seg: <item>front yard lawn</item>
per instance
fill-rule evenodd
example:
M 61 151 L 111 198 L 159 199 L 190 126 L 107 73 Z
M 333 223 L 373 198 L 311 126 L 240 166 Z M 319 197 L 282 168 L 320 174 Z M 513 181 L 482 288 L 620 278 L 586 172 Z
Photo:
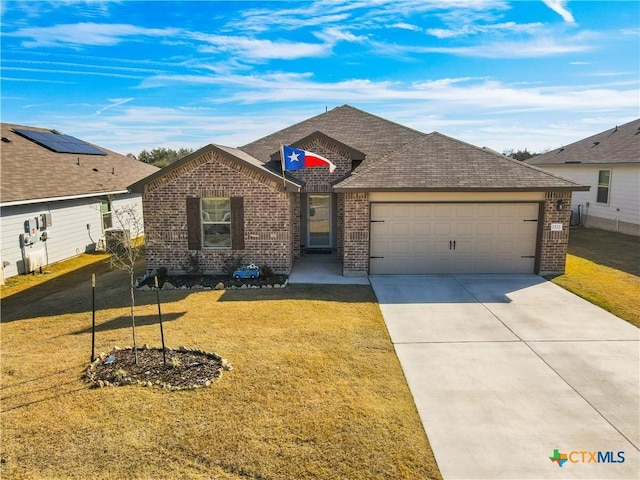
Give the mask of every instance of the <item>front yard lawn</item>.
M 640 266 L 640 247 L 638 238 L 607 231 L 583 228 L 570 231 L 569 246 L 565 274 L 551 279 L 555 283 L 640 328 Z
M 168 347 L 184 346 L 215 352 L 228 359 L 234 368 L 207 388 L 177 392 L 136 386 L 91 389 L 80 378 L 90 359 L 91 292 L 90 269 L 84 271 L 85 281 L 58 282 L 56 290 L 36 286 L 3 298 L 1 334 L 1 478 L 118 478 L 403 479 L 441 478 L 372 291 L 368 286 L 290 286 L 286 288 L 235 291 L 161 291 L 165 335 Z M 122 272 L 106 272 L 97 277 L 97 353 L 132 344 L 126 275 Z M 137 292 L 137 344 L 160 345 L 155 292 Z

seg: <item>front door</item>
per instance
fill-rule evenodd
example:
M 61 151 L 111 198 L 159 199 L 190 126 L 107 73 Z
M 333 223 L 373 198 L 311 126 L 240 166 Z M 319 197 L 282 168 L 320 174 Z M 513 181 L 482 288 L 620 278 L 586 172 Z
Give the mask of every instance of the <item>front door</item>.
M 307 226 L 308 233 L 307 244 L 308 248 L 326 248 L 331 247 L 332 243 L 331 218 L 331 194 L 308 194 L 307 209 Z

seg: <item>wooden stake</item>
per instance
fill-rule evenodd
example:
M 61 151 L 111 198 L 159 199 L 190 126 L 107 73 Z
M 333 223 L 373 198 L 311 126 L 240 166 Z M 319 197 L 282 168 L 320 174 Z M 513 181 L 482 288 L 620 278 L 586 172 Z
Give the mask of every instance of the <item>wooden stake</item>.
M 158 277 L 155 275 L 154 280 L 156 289 L 157 297 L 158 312 L 160 327 L 162 345 L 163 361 L 163 365 L 166 366 L 166 354 L 165 343 L 162 318 L 159 291 Z
M 96 283 L 95 274 L 94 272 L 92 275 L 92 339 L 91 358 L 91 362 L 94 362 L 95 358 L 95 287 Z

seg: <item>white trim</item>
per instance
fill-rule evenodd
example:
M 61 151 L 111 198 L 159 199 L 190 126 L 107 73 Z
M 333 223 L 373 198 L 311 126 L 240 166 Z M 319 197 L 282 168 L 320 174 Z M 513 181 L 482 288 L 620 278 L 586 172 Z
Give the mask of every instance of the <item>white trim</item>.
M 73 195 L 58 197 L 48 197 L 37 199 L 20 200 L 7 202 L 0 202 L 0 207 L 5 207 L 21 205 L 26 205 L 56 201 L 61 201 L 94 197 L 102 197 L 110 195 L 127 194 L 131 192 L 127 189 L 125 190 L 121 190 L 108 192 L 108 191 L 96 193 Z

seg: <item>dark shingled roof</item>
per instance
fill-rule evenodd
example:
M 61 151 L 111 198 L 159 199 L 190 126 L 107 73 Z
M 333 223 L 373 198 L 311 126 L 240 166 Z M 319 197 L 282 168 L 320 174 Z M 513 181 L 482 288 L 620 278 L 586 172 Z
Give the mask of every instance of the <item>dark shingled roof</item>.
M 640 118 L 633 121 L 597 134 L 571 144 L 531 158 L 526 162 L 533 165 L 594 164 L 627 164 L 640 163 Z
M 129 185 L 157 171 L 158 168 L 106 149 L 94 145 L 107 155 L 89 155 L 54 152 L 13 132 L 14 128 L 42 132 L 52 132 L 48 129 L 2 123 L 1 164 L 1 190 L 0 203 L 26 203 L 40 199 L 97 195 L 126 190 Z
M 129 187 L 133 192 L 143 193 L 144 186 L 152 182 L 170 172 L 177 169 L 190 162 L 194 159 L 211 152 L 217 153 L 235 162 L 278 182 L 282 180 L 282 173 L 277 173 L 265 167 L 263 163 L 242 150 L 235 148 L 221 145 L 209 144 L 165 167 L 161 170 L 138 181 Z M 288 171 L 286 174 L 286 184 L 287 188 L 293 191 L 299 191 L 305 182 L 296 179 L 292 179 Z
M 250 143 L 240 148 L 261 161 L 268 162 L 271 154 L 279 150 L 280 145 L 291 145 L 303 138 L 319 132 L 365 154 L 366 159 L 362 166 L 375 162 L 390 154 L 397 149 L 414 141 L 426 135 L 421 132 L 376 116 L 350 106 L 345 105 L 308 119 Z
M 320 132 L 365 154 L 365 161 L 349 177 L 334 184 L 335 190 L 430 190 L 434 191 L 455 190 L 527 190 L 532 191 L 555 190 L 585 190 L 589 188 L 571 181 L 511 159 L 486 149 L 479 148 L 437 133 L 426 134 L 346 105 L 305 120 L 239 148 L 266 163 L 282 144 L 289 145 L 316 132 Z
M 445 191 L 473 190 L 478 191 L 509 191 L 518 190 L 533 191 L 556 190 L 587 190 L 588 188 L 497 153 L 480 148 L 435 132 L 425 136 L 395 152 L 365 169 L 356 171 L 350 176 L 335 185 L 335 191 L 351 190 L 384 191 L 394 190 Z

